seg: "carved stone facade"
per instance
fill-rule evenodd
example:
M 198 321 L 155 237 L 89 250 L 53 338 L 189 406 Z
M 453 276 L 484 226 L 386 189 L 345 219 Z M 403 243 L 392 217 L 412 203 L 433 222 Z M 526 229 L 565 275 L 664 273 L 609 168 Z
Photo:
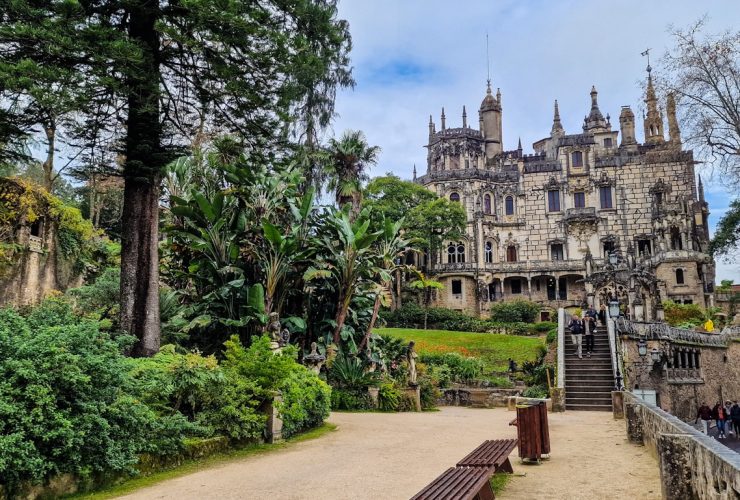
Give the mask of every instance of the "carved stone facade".
M 700 181 L 695 180 L 693 152 L 682 149 L 675 113 L 675 103 L 668 102 L 670 139 L 664 140 L 662 120 L 650 77 L 645 95 L 648 111 L 644 126 L 650 139 L 639 145 L 635 137 L 635 116 L 627 105 L 620 110 L 620 131 L 613 130 L 608 113 L 604 118 L 598 106 L 596 88 L 591 88 L 591 112 L 585 117 L 582 132 L 567 135 L 561 124 L 557 101 L 550 135 L 534 143 L 534 154 L 524 154 L 520 143 L 516 150 L 502 151 L 501 93 L 492 94 L 490 84 L 479 110 L 480 130 L 468 127 L 465 109 L 462 128 L 447 128 L 444 110 L 439 131 L 430 116 L 427 173 L 415 180 L 440 196 L 462 203 L 468 215 L 466 234 L 462 241 L 448 242 L 425 268 L 446 286 L 435 294 L 435 305 L 485 316 L 494 301 L 524 298 L 541 303 L 544 308 L 579 307 L 588 302 L 598 307 L 616 293 L 625 310 L 639 312 L 647 318 L 658 317 L 661 299 L 711 306 L 715 264 L 707 253 L 709 212 Z M 607 263 L 611 252 L 619 258 L 616 267 Z

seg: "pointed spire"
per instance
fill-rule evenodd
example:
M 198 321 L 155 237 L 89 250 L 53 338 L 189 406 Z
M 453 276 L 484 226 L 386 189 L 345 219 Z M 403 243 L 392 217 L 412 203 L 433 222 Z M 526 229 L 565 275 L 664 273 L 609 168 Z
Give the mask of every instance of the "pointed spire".
M 667 99 L 666 108 L 669 131 L 669 139 L 671 144 L 678 147 L 681 143 L 680 131 L 676 114 L 676 105 L 674 93 L 672 92 L 668 94 Z
M 658 102 L 652 80 L 651 71 L 652 68 L 648 65 L 647 69 L 648 73 L 648 78 L 646 92 L 646 97 L 645 101 L 647 106 L 647 112 L 644 121 L 645 142 L 649 144 L 660 144 L 664 142 L 663 125 L 662 116 L 658 108 Z
M 442 107 L 441 120 L 441 130 L 445 130 L 446 128 L 446 118 L 445 114 L 444 107 Z
M 415 163 L 414 162 L 413 169 L 413 180 L 416 181 L 417 177 L 417 171 Z
M 595 87 L 593 85 L 590 93 L 591 99 L 591 107 L 590 114 L 586 118 L 584 128 L 584 130 L 589 130 L 595 128 L 606 128 L 606 122 L 599 108 L 597 99 L 598 93 Z
M 496 101 L 497 99 L 499 106 L 501 103 L 501 93 L 500 88 L 497 88 Z
M 521 137 L 519 137 L 518 142 L 518 148 L 516 148 L 520 151 L 522 151 L 523 147 L 522 149 Z
M 429 129 L 429 133 L 430 137 L 436 132 L 435 127 L 432 117 L 431 113 L 429 117 L 429 123 L 428 125 Z
M 467 119 L 466 108 L 464 104 L 463 107 L 462 118 L 463 128 L 467 128 Z
M 564 134 L 564 130 L 562 126 L 560 117 L 558 101 L 555 99 L 554 106 L 554 111 L 553 124 L 551 130 L 551 136 L 555 136 L 557 135 Z
M 698 179 L 698 197 L 700 202 L 705 202 L 705 198 L 704 189 L 701 177 L 699 174 Z

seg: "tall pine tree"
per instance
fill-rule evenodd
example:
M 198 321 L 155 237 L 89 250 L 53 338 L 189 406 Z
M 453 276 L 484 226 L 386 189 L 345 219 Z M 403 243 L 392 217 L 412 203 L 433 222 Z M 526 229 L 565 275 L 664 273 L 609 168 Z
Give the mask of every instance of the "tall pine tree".
M 25 76 L 23 67 L 44 68 L 44 75 L 78 75 L 74 96 L 83 100 L 68 119 L 67 127 L 79 148 L 117 147 L 123 157 L 124 196 L 121 269 L 121 326 L 139 339 L 132 354 L 146 357 L 159 349 L 158 254 L 159 197 L 163 167 L 186 149 L 195 135 L 205 126 L 227 133 L 237 134 L 257 156 L 279 153 L 293 125 L 311 129 L 333 111 L 335 88 L 352 84 L 348 58 L 350 40 L 347 23 L 338 19 L 335 0 L 15 0 L 2 2 L 0 13 L 0 90 L 3 123 L 13 123 L 13 113 L 22 114 L 17 97 L 29 98 L 22 84 L 12 87 L 2 84 L 7 75 Z M 18 130 L 0 125 L 0 144 L 12 144 Z M 52 90 L 66 81 L 46 82 Z M 292 123 L 295 115 L 301 123 Z

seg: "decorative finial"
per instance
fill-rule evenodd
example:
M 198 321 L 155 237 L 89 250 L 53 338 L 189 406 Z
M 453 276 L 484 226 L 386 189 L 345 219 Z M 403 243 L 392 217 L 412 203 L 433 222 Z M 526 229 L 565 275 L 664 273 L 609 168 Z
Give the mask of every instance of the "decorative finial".
M 417 177 L 417 172 L 415 163 L 414 162 L 413 169 L 413 180 L 415 181 Z
M 464 104 L 463 106 L 462 119 L 462 124 L 463 128 L 467 128 L 467 119 L 466 108 Z
M 441 118 L 441 130 L 445 130 L 446 128 L 446 118 L 445 114 L 444 107 L 442 107 Z
M 650 78 L 650 76 L 652 69 L 649 58 L 649 53 L 651 49 L 652 48 L 647 48 L 645 51 L 641 52 L 641 55 L 647 57 L 647 65 L 646 69 Z

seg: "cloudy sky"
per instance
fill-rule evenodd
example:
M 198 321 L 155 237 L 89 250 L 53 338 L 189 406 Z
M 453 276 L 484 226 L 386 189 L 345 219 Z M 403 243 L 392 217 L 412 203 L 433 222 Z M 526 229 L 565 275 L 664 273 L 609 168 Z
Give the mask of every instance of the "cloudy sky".
M 444 105 L 448 127 L 461 126 L 462 105 L 466 105 L 471 126 L 477 126 L 477 110 L 485 93 L 487 72 L 486 33 L 489 39 L 490 74 L 493 86 L 502 89 L 504 149 L 515 149 L 520 136 L 525 152 L 532 152 L 531 143 L 549 134 L 554 100 L 558 100 L 563 124 L 567 133 L 578 133 L 590 106 L 590 88 L 596 85 L 601 112 L 610 113 L 616 129 L 620 107 L 628 104 L 640 116 L 646 60 L 639 54 L 649 47 L 655 60 L 671 45 L 669 26 L 685 27 L 706 13 L 709 32 L 719 32 L 740 26 L 740 1 L 736 0 L 589 0 L 341 0 L 340 15 L 349 21 L 353 40 L 352 58 L 357 85 L 354 90 L 342 92 L 337 99 L 338 116 L 333 131 L 339 135 L 344 129 L 363 129 L 371 144 L 382 146 L 381 161 L 371 174 L 379 176 L 389 171 L 410 180 L 414 163 L 420 174 L 425 173 L 427 128 L 430 113 L 439 129 L 439 115 Z M 733 195 L 703 166 L 712 229 L 727 207 Z M 717 280 L 733 279 L 740 284 L 740 266 L 718 263 Z

